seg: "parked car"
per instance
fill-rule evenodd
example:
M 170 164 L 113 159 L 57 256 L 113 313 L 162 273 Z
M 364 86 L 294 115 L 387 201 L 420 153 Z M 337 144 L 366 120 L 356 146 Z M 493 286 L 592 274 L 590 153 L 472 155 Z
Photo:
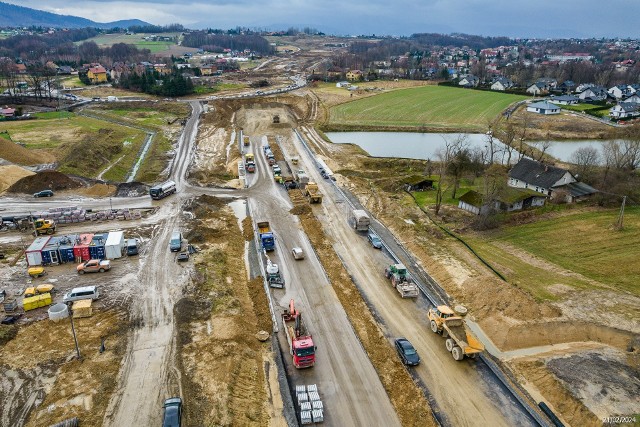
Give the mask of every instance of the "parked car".
M 170 246 L 170 251 L 175 252 L 177 252 L 181 250 L 182 244 L 182 235 L 179 231 L 175 230 L 177 231 L 173 231 L 170 241 L 169 248 Z
M 395 345 L 399 355 L 402 361 L 405 365 L 414 366 L 418 365 L 420 362 L 420 358 L 417 352 L 410 342 L 405 338 L 399 338 L 395 340 Z
M 382 242 L 381 240 L 376 234 L 372 233 L 368 233 L 368 234 L 367 238 L 372 247 L 373 247 L 377 249 L 382 249 Z
M 128 256 L 138 255 L 138 243 L 137 239 L 128 239 L 127 241 L 126 252 Z
M 99 298 L 99 291 L 96 286 L 86 286 L 82 287 L 74 288 L 63 296 L 63 303 L 71 302 L 79 300 L 88 299 L 94 300 Z
M 32 195 L 37 198 L 42 197 L 52 197 L 54 194 L 55 193 L 51 190 L 43 190 L 33 194 L 35 195 Z
M 163 427 L 181 427 L 182 407 L 182 402 L 181 398 L 177 397 L 166 399 L 163 405 Z
M 189 259 L 189 252 L 182 252 L 177 255 L 177 261 L 179 262 L 188 261 Z
M 82 263 L 77 266 L 77 270 L 78 274 L 82 274 L 86 273 L 97 272 L 101 273 L 110 270 L 111 266 L 110 265 L 110 261 L 108 260 L 93 259 Z
M 294 259 L 299 260 L 304 259 L 305 255 L 301 247 L 295 247 L 293 248 L 292 249 L 292 254 L 294 258 Z

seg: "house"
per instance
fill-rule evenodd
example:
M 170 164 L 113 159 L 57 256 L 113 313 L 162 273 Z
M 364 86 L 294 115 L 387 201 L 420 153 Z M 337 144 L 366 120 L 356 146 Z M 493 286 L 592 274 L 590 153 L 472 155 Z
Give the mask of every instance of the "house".
M 640 94 L 636 93 L 634 93 L 634 94 L 628 97 L 625 101 L 625 102 L 632 103 L 640 103 Z
M 458 83 L 461 86 L 468 88 L 473 87 L 477 87 L 479 83 L 479 78 L 473 75 L 469 74 L 461 78 Z
M 514 87 L 514 84 L 512 80 L 504 77 L 500 77 L 495 80 L 491 86 L 491 90 L 504 91 L 513 87 Z
M 459 208 L 470 212 L 477 215 L 487 213 L 491 211 L 502 212 L 512 212 L 534 207 L 544 206 L 547 197 L 532 190 L 509 188 L 491 202 L 484 202 L 482 195 L 474 190 L 469 191 L 459 198 Z
M 0 108 L 0 117 L 4 117 L 6 118 L 10 117 L 14 117 L 15 113 L 15 109 L 6 106 L 2 108 Z
M 578 103 L 579 102 L 579 98 L 577 96 L 573 95 L 562 95 L 560 96 L 553 97 L 550 99 L 554 102 L 553 103 L 565 105 L 574 105 Z
M 564 197 L 564 200 L 568 203 L 580 202 L 586 199 L 599 191 L 583 182 L 572 182 L 567 184 L 558 186 L 554 188 L 554 195 L 552 195 L 552 198 Z
M 619 102 L 616 106 L 612 107 L 609 111 L 609 115 L 613 118 L 618 119 L 635 117 L 640 116 L 640 104 L 633 102 Z
M 569 171 L 551 165 L 545 164 L 526 158 L 522 158 L 509 172 L 508 186 L 516 188 L 534 189 L 537 192 L 550 196 L 554 187 L 577 181 Z
M 346 79 L 350 81 L 358 81 L 362 79 L 363 75 L 362 71 L 358 70 L 351 70 L 346 73 Z
M 204 76 L 214 75 L 217 71 L 218 70 L 217 66 L 213 65 L 204 65 L 200 67 L 201 74 Z
M 630 96 L 637 93 L 640 89 L 640 84 L 630 84 L 627 86 L 629 91 Z
M 561 109 L 560 107 L 556 105 L 546 101 L 542 101 L 527 105 L 527 111 L 545 115 L 559 114 Z
M 531 94 L 534 96 L 538 96 L 544 93 L 545 93 L 549 92 L 545 85 L 537 82 L 527 87 L 526 92 Z
M 596 85 L 592 83 L 582 83 L 575 88 L 575 93 L 580 93 L 591 87 L 595 87 Z
M 413 191 L 421 191 L 432 190 L 434 181 L 435 180 L 426 178 L 422 175 L 415 175 L 410 177 L 403 180 L 403 185 L 405 190 L 410 192 Z
M 607 90 L 608 94 L 618 100 L 624 99 L 632 94 L 631 89 L 626 85 L 619 85 L 611 87 Z
M 107 82 L 107 73 L 105 68 L 101 65 L 97 64 L 89 68 L 87 72 L 87 76 L 89 80 L 93 83 L 102 83 Z
M 17 64 L 15 64 L 14 68 L 17 73 L 20 74 L 25 74 L 27 73 L 27 69 L 25 64 L 19 63 Z
M 564 93 L 571 93 L 577 85 L 572 81 L 570 80 L 566 80 L 558 86 L 558 90 L 559 89 Z
M 162 63 L 158 63 L 153 66 L 155 71 L 162 75 L 170 74 L 172 70 L 171 67 L 166 64 Z
M 73 71 L 72 67 L 68 66 L 59 66 L 57 69 L 57 74 L 62 75 L 71 75 L 71 74 Z
M 596 102 L 606 100 L 608 96 L 608 93 L 606 89 L 600 86 L 592 86 L 579 93 L 578 97 L 581 101 L 586 102 Z

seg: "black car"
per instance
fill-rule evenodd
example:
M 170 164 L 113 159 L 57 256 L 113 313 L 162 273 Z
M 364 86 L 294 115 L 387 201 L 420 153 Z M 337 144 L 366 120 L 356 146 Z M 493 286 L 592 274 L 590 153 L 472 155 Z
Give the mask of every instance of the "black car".
M 420 363 L 420 358 L 416 350 L 408 340 L 404 338 L 399 338 L 395 340 L 395 345 L 399 355 L 402 361 L 405 365 L 415 366 Z
M 382 247 L 382 242 L 381 240 L 376 234 L 372 233 L 368 233 L 367 239 L 372 246 L 377 249 L 381 249 Z
M 182 407 L 182 400 L 178 397 L 166 399 L 163 405 L 163 427 L 181 427 Z
M 21 313 L 13 315 L 8 315 L 1 321 L 0 322 L 1 324 L 8 325 L 13 324 L 19 320 L 22 315 Z
M 41 191 L 36 193 L 35 192 L 33 196 L 37 198 L 42 197 L 52 197 L 54 194 L 52 190 L 43 190 Z

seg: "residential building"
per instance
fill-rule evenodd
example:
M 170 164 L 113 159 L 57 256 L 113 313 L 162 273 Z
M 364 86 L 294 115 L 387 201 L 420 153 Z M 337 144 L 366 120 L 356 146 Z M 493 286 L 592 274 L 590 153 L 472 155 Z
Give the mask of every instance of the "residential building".
M 346 73 L 346 79 L 350 81 L 359 81 L 361 80 L 363 75 L 362 71 L 358 70 L 351 70 Z
M 534 207 L 539 207 L 544 206 L 547 198 L 546 196 L 531 190 L 512 188 L 504 190 L 503 194 L 497 196 L 491 201 L 484 201 L 481 194 L 473 190 L 469 191 L 460 197 L 458 207 L 477 215 L 488 213 L 491 211 L 498 212 L 512 212 Z
M 492 90 L 503 91 L 504 91 L 513 87 L 514 87 L 514 84 L 512 80 L 508 78 L 503 77 L 499 77 L 492 83 L 491 88 Z
M 640 104 L 633 102 L 619 102 L 616 106 L 612 107 L 609 111 L 609 115 L 613 118 L 618 119 L 636 117 L 640 116 Z
M 477 87 L 479 83 L 479 78 L 473 75 L 469 74 L 461 78 L 458 83 L 461 86 L 469 88 L 472 87 Z
M 0 108 L 0 116 L 7 118 L 10 117 L 14 117 L 15 115 L 15 109 L 14 109 L 7 106 Z
M 547 101 L 542 101 L 527 105 L 527 111 L 545 115 L 559 114 L 561 109 L 560 107 Z
M 545 85 L 536 82 L 528 87 L 526 90 L 526 92 L 533 95 L 534 96 L 538 96 L 548 92 L 548 90 Z
M 555 96 L 551 98 L 551 101 L 556 104 L 569 105 L 573 105 L 578 103 L 579 102 L 579 98 L 577 96 L 573 95 L 563 95 L 559 96 Z
M 581 101 L 586 102 L 597 102 L 606 100 L 608 96 L 608 93 L 606 89 L 600 86 L 592 86 L 579 93 L 578 97 Z
M 101 64 L 95 64 L 87 70 L 87 76 L 89 80 L 93 83 L 102 83 L 107 82 L 107 74 L 106 70 Z
M 632 94 L 631 87 L 630 89 L 628 85 L 619 85 L 611 87 L 607 90 L 608 94 L 618 100 L 620 100 L 624 99 Z

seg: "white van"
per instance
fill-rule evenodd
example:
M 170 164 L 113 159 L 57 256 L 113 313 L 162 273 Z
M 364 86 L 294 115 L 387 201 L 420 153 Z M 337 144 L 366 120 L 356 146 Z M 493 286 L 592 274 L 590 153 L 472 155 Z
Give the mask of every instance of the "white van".
M 83 287 L 74 288 L 70 291 L 64 295 L 63 300 L 64 303 L 85 299 L 90 299 L 94 300 L 99 298 L 99 292 L 96 286 L 87 286 Z

